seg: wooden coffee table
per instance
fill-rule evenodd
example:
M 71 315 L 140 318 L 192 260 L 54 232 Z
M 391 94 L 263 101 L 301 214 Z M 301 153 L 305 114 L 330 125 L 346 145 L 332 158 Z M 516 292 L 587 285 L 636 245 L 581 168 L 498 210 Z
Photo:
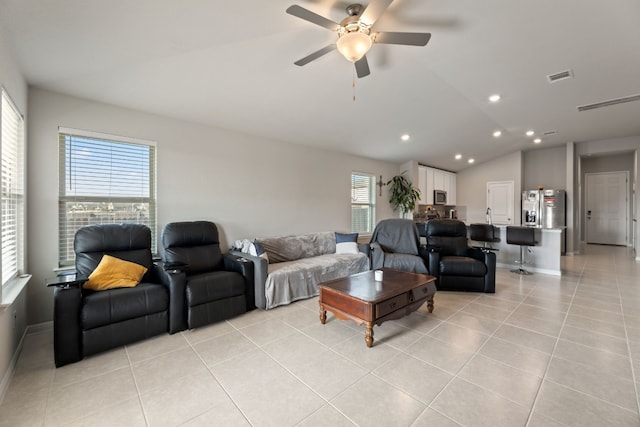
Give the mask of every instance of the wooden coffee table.
M 364 323 L 366 327 L 365 340 L 367 346 L 371 347 L 373 343 L 373 325 L 379 325 L 388 320 L 399 319 L 418 309 L 426 301 L 429 314 L 433 311 L 434 305 L 433 299 L 436 291 L 435 282 L 435 277 L 424 274 L 411 273 L 387 268 L 383 268 L 383 281 L 378 282 L 374 280 L 374 272 L 370 271 L 319 284 L 320 294 L 319 298 L 320 320 L 323 325 L 326 321 L 326 311 L 331 311 L 338 319 L 355 321 L 359 325 Z

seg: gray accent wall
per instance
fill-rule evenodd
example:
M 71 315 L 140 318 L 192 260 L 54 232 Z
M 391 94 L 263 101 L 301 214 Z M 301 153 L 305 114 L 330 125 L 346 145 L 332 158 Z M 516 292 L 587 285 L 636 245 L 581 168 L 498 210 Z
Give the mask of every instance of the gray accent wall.
M 524 152 L 524 173 L 523 190 L 536 189 L 541 186 L 547 189 L 552 189 L 567 190 L 566 176 L 567 168 L 566 157 L 567 155 L 565 146 L 556 146 L 556 147 L 536 149 Z

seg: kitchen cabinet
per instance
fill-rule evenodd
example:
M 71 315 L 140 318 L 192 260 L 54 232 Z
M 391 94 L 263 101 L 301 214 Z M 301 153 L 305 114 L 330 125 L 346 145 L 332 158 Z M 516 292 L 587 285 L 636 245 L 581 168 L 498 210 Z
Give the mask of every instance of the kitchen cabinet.
M 440 170 L 435 169 L 434 171 L 433 190 L 442 190 L 446 191 L 446 189 L 448 186 L 448 180 L 446 176 L 447 172 Z
M 433 170 L 434 169 L 422 166 L 419 166 L 418 171 L 418 187 L 421 195 L 419 204 L 433 205 Z
M 419 166 L 418 173 L 418 189 L 420 190 L 421 196 L 419 204 L 434 205 L 433 194 L 434 190 L 442 190 L 447 192 L 447 205 L 456 205 L 456 174 L 449 172 L 425 166 Z
M 457 176 L 455 173 L 447 172 L 448 176 L 448 182 L 447 199 L 448 205 L 450 205 L 454 206 L 457 204 L 456 197 L 456 180 Z

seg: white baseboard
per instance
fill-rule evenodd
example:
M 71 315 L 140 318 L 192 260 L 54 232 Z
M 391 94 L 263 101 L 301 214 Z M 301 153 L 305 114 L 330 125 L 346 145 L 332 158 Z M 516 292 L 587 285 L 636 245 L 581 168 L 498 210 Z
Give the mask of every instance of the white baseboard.
M 26 334 L 28 335 L 30 334 L 34 334 L 51 330 L 53 329 L 53 321 L 46 321 L 48 322 L 44 322 L 32 325 L 27 326 Z
M 561 276 L 562 272 L 559 270 L 555 270 L 538 268 L 534 266 L 530 265 L 525 265 L 523 268 L 532 272 L 537 273 L 557 276 Z M 496 266 L 511 270 L 514 268 L 514 264 L 496 263 Z
M 8 389 L 14 374 L 16 365 L 19 357 L 21 353 L 23 346 L 25 337 L 27 333 L 27 328 L 23 334 L 16 349 L 9 365 L 0 383 L 0 406 L 4 400 L 5 395 Z

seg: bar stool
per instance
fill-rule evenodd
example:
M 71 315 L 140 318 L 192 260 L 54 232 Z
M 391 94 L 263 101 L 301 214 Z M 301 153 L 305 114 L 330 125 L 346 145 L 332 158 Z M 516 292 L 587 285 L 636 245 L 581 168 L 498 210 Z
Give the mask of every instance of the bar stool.
M 488 244 L 498 242 L 501 240 L 495 236 L 495 229 L 492 224 L 482 223 L 474 223 L 469 225 L 470 236 L 470 240 L 483 243 L 483 246 L 473 246 L 483 250 L 484 251 L 497 251 L 498 249 L 493 248 Z
M 535 246 L 537 242 L 535 240 L 535 228 L 518 226 L 506 226 L 506 238 L 508 244 L 520 245 L 520 259 L 515 262 L 520 266 L 516 269 L 511 270 L 511 272 L 523 275 L 530 275 L 532 273 L 524 269 L 523 265 L 527 263 L 525 260 L 525 247 Z

